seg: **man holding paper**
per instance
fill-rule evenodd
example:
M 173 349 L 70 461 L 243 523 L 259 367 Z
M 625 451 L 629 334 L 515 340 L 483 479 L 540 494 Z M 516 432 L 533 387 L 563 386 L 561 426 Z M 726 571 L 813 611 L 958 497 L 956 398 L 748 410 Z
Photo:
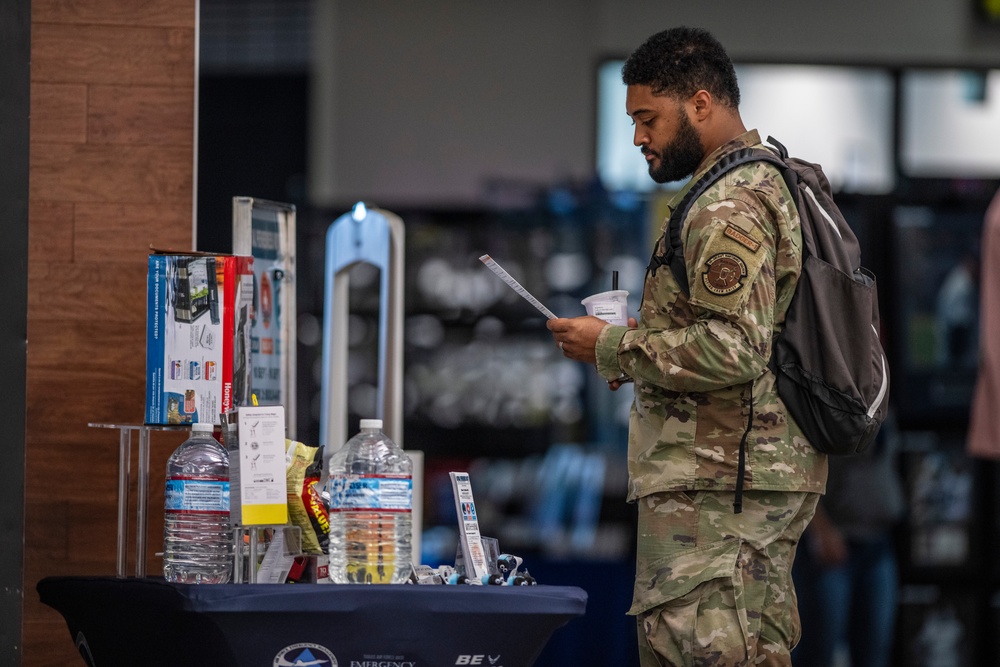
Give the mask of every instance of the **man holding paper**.
M 669 269 L 647 271 L 638 321 L 619 327 L 594 317 L 554 318 L 546 323 L 564 356 L 593 365 L 615 390 L 626 377 L 635 381 L 629 429 L 629 501 L 638 504 L 637 571 L 631 614 L 637 616 L 640 660 L 643 667 L 692 665 L 787 667 L 800 632 L 791 568 L 799 538 L 812 516 L 826 480 L 826 458 L 809 444 L 777 395 L 774 376 L 768 368 L 772 342 L 781 325 L 801 270 L 801 235 L 794 203 L 778 171 L 767 163 L 749 163 L 713 184 L 692 206 L 681 231 L 691 296 L 686 296 Z M 745 129 L 738 110 L 739 90 L 733 65 L 719 42 L 703 29 L 676 28 L 653 35 L 630 56 L 623 67 L 627 113 L 635 125 L 634 142 L 645 156 L 652 179 L 664 183 L 701 175 L 732 150 L 761 145 L 757 131 Z M 673 210 L 689 188 L 684 188 L 670 201 Z

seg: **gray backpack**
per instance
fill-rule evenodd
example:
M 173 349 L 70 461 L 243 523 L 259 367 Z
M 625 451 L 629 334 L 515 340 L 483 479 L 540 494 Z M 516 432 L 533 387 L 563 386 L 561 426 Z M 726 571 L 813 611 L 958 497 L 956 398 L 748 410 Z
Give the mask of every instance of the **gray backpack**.
M 664 241 L 665 255 L 654 253 L 648 269 L 653 272 L 666 263 L 685 293 L 689 293 L 680 229 L 691 206 L 705 190 L 732 168 L 748 162 L 763 161 L 776 165 L 794 199 L 801 221 L 804 248 L 802 273 L 787 312 L 784 328 L 774 342 L 769 366 L 776 376 L 777 392 L 813 447 L 824 453 L 843 455 L 863 452 L 875 438 L 888 410 L 889 375 L 885 354 L 879 339 L 879 316 L 875 276 L 860 265 L 860 244 L 834 202 L 829 184 L 819 165 L 789 157 L 785 147 L 769 136 L 767 140 L 777 151 L 749 147 L 729 153 L 696 182 L 671 215 Z M 738 487 L 743 485 L 745 435 L 741 445 Z

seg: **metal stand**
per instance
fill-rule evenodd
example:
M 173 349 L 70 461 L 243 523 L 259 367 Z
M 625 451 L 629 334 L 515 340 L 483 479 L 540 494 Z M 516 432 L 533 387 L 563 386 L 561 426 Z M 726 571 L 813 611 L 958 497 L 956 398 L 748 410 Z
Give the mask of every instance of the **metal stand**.
M 234 568 L 232 582 L 238 584 L 247 583 L 251 584 L 262 583 L 284 583 L 284 581 L 270 582 L 260 580 L 260 567 L 267 552 L 275 546 L 273 535 L 282 534 L 280 556 L 290 560 L 302 555 L 300 527 L 286 524 L 280 525 L 265 525 L 239 526 L 233 529 L 234 541 Z
M 136 506 L 135 562 L 135 577 L 146 577 L 146 547 L 149 468 L 149 431 L 158 431 L 189 430 L 190 426 L 111 424 L 89 423 L 88 427 L 115 429 L 120 430 L 119 451 L 118 509 L 116 577 L 127 578 L 128 546 L 128 525 L 133 432 L 138 432 L 138 448 Z
M 402 219 L 387 211 L 367 207 L 359 201 L 351 211 L 336 219 L 329 227 L 326 238 L 325 295 L 322 371 L 322 400 L 320 442 L 324 447 L 324 469 L 320 484 L 325 486 L 329 456 L 348 439 L 346 387 L 349 307 L 348 270 L 356 264 L 366 262 L 381 270 L 379 314 L 377 414 L 372 417 L 383 419 L 385 433 L 402 447 L 402 429 L 404 253 L 404 231 Z M 413 464 L 413 479 L 412 544 L 415 561 L 420 559 L 422 514 L 423 452 L 408 452 Z

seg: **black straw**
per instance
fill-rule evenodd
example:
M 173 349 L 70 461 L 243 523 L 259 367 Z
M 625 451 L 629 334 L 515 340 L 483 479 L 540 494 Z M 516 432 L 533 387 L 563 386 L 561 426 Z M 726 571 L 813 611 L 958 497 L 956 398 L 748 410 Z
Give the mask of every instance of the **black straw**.
M 614 290 L 618 290 L 618 272 L 616 269 L 614 272 L 613 270 L 612 283 L 612 289 Z

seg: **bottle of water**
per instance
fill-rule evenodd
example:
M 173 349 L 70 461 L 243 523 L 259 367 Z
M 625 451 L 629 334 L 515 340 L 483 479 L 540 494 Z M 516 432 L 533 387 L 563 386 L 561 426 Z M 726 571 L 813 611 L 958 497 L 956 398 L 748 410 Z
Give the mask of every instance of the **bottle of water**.
M 361 419 L 361 431 L 330 457 L 329 463 L 330 521 L 329 550 L 329 578 L 335 583 L 403 583 L 409 578 L 411 563 L 412 462 L 402 449 L 382 432 L 382 421 L 377 419 Z
M 196 423 L 192 425 L 190 438 L 180 445 L 169 459 L 167 465 L 165 501 L 164 574 L 167 581 L 179 583 L 224 583 L 229 581 L 233 566 L 233 534 L 230 523 L 229 453 L 212 437 L 213 425 L 208 423 Z

